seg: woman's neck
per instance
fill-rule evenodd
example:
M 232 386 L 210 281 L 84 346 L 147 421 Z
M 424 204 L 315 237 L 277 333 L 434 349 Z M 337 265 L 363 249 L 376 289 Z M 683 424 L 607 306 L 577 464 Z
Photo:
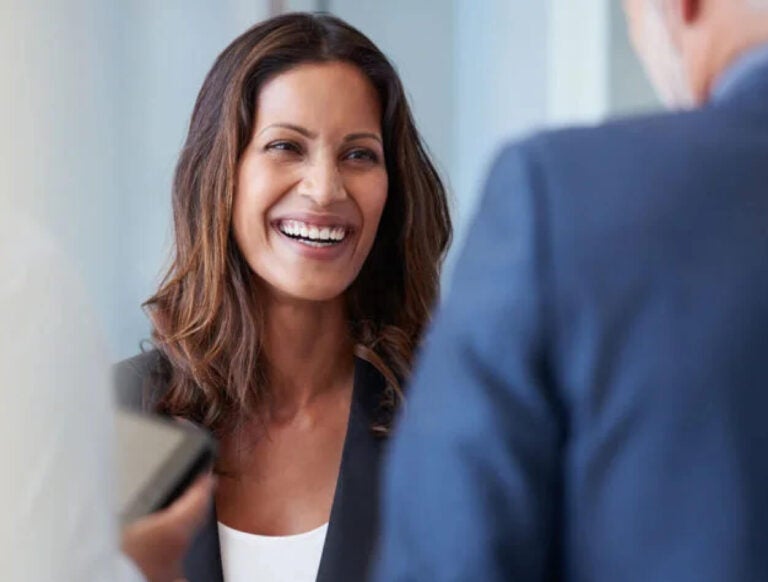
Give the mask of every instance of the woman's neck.
M 310 405 L 319 396 L 347 388 L 353 376 L 354 367 L 353 342 L 347 321 L 344 297 L 330 302 L 305 302 L 271 297 L 265 308 L 264 347 L 266 359 L 269 363 L 269 378 L 274 410 L 289 415 Z

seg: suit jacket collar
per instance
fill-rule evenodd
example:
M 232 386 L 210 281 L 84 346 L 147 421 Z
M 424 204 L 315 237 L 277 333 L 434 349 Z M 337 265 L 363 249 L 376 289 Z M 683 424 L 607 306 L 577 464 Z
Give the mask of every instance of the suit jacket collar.
M 768 112 L 768 58 L 755 59 L 750 62 L 748 67 L 739 67 L 730 77 L 728 71 L 724 74 L 729 77 L 726 82 L 722 83 L 715 90 L 712 96 L 711 103 L 714 107 L 735 105 L 741 108 L 762 112 Z M 768 52 L 764 52 L 767 57 Z
M 358 359 L 356 363 L 353 399 L 337 485 L 331 513 L 329 527 L 318 574 L 317 582 L 364 581 L 367 577 L 367 569 L 375 547 L 379 521 L 378 509 L 380 464 L 383 440 L 373 434 L 371 427 L 374 421 L 384 379 L 370 364 Z
M 184 561 L 184 571 L 186 579 L 190 582 L 223 582 L 223 573 L 218 532 L 218 522 L 214 508 L 212 507 L 209 517 L 206 523 L 193 541 Z
M 378 505 L 380 464 L 383 440 L 373 434 L 371 427 L 376 417 L 379 398 L 385 382 L 380 374 L 367 362 L 356 359 L 353 395 L 341 464 L 324 547 L 316 582 L 358 582 L 366 579 L 368 567 L 376 542 L 379 525 Z M 206 524 L 193 542 L 185 562 L 185 574 L 189 582 L 223 582 L 217 520 L 214 509 Z

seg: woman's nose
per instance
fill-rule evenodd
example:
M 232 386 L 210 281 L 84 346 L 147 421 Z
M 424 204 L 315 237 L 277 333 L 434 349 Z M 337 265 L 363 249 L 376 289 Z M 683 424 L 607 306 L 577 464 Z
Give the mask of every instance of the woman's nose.
M 300 185 L 300 194 L 311 199 L 317 206 L 324 207 L 331 205 L 346 198 L 346 192 L 344 188 L 342 180 L 335 161 L 325 160 L 319 160 L 307 167 L 307 172 Z

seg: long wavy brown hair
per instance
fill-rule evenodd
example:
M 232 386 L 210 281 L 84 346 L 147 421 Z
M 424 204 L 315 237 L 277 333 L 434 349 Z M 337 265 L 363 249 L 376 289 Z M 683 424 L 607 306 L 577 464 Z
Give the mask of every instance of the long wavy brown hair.
M 153 324 L 153 342 L 166 358 L 168 390 L 157 405 L 162 412 L 189 418 L 220 434 L 263 412 L 269 397 L 268 373 L 263 351 L 263 317 L 253 274 L 234 240 L 231 220 L 239 159 L 252 137 L 260 89 L 269 79 L 302 63 L 341 61 L 357 66 L 376 88 L 382 107 L 382 129 L 389 189 L 376 240 L 359 276 L 347 291 L 349 324 L 357 355 L 368 360 L 384 375 L 387 385 L 381 396 L 382 417 L 374 427 L 385 431 L 400 397 L 400 384 L 408 378 L 416 351 L 438 294 L 440 266 L 452 233 L 445 189 L 418 134 L 399 77 L 389 61 L 366 36 L 344 22 L 328 15 L 289 14 L 261 22 L 234 40 L 216 60 L 199 93 L 175 173 L 172 197 L 175 237 L 172 261 L 156 293 L 144 305 Z

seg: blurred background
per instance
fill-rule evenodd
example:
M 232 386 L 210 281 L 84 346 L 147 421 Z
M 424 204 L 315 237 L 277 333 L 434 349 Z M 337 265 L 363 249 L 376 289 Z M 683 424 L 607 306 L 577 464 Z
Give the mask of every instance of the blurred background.
M 46 225 L 75 260 L 103 322 L 112 358 L 119 359 L 135 354 L 150 330 L 140 306 L 155 288 L 170 247 L 170 183 L 197 90 L 216 56 L 233 38 L 260 19 L 287 11 L 320 10 L 338 15 L 363 31 L 390 57 L 402 75 L 420 129 L 452 193 L 456 235 L 447 266 L 447 275 L 461 246 L 492 156 L 504 142 L 543 127 L 593 123 L 609 117 L 651 110 L 658 106 L 629 47 L 620 0 L 0 0 L 0 109 L 3 137 L 0 141 L 0 208 L 24 207 Z

